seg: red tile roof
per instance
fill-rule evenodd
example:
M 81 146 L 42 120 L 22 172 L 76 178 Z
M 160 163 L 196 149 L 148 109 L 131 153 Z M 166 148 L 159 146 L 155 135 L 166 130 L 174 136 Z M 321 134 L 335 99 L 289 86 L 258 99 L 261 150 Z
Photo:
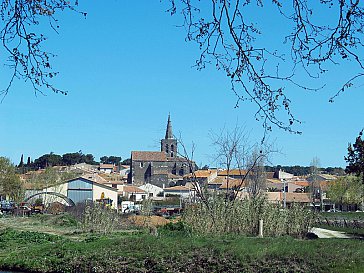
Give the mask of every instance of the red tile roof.
M 193 174 L 188 174 L 184 177 L 191 177 L 195 176 L 197 178 L 207 178 L 214 174 L 216 174 L 217 170 L 198 170 L 194 172 L 194 176 Z
M 232 169 L 230 170 L 229 171 L 229 172 L 226 170 L 219 171 L 218 174 L 220 176 L 225 176 L 229 175 L 238 176 L 245 175 L 247 171 L 246 170 Z
M 122 190 L 121 190 L 122 192 L 135 193 L 146 193 L 145 191 L 135 186 L 124 186 Z
M 173 187 L 165 188 L 164 191 L 190 191 L 191 189 L 187 187 L 183 186 L 175 186 Z
M 167 157 L 165 152 L 161 152 L 143 151 L 132 151 L 131 153 L 131 157 L 133 161 L 167 161 Z

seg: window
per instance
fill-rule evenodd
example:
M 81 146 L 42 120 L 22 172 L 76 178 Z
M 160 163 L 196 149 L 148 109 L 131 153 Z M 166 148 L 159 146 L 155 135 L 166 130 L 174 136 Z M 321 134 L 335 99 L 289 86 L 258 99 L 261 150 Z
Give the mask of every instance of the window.
M 140 162 L 140 167 L 143 168 L 144 166 L 144 162 Z

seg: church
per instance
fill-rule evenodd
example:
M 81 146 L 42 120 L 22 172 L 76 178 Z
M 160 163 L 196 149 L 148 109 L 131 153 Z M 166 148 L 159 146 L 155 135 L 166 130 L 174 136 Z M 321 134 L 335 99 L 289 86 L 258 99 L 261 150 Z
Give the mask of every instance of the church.
M 172 124 L 169 114 L 168 118 L 166 131 L 164 139 L 161 140 L 161 151 L 131 151 L 131 164 L 128 182 L 138 186 L 148 183 L 161 187 L 166 187 L 173 186 L 182 182 L 183 180 L 183 176 L 196 170 L 196 166 L 194 162 L 178 156 L 178 144 L 172 132 Z

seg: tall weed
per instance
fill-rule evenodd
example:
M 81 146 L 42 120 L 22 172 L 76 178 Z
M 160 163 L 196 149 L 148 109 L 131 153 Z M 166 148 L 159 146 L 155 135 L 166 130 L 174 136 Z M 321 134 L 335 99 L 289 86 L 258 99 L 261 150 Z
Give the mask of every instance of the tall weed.
M 259 220 L 263 220 L 263 236 L 274 237 L 285 235 L 290 235 L 296 237 L 302 237 L 307 233 L 314 218 L 311 211 L 297 204 L 293 204 L 290 208 L 285 209 L 281 209 L 279 205 L 267 202 L 265 198 L 259 197 L 248 199 L 230 201 L 221 196 L 216 195 L 210 197 L 206 202 L 197 204 L 191 204 L 187 206 L 182 219 L 191 227 L 194 232 L 202 234 L 219 234 L 228 233 L 241 234 L 249 236 L 257 236 L 259 232 Z

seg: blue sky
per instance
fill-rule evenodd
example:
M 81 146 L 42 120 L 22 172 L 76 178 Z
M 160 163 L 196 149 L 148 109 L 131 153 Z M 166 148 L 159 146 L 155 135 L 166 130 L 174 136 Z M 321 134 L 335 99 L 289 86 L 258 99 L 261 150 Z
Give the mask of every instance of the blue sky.
M 230 89 L 230 84 L 223 74 L 211 67 L 199 72 L 192 67 L 199 54 L 198 46 L 185 42 L 185 31 L 177 26 L 180 22 L 181 17 L 171 17 L 166 11 L 166 1 L 120 1 L 114 0 L 105 5 L 104 1 L 81 1 L 80 9 L 88 13 L 87 20 L 77 14 L 67 13 L 59 14 L 60 25 L 59 34 L 42 29 L 49 38 L 45 48 L 58 55 L 53 61 L 53 65 L 60 74 L 54 82 L 58 87 L 70 91 L 67 96 L 49 93 L 36 96 L 28 83 L 17 81 L 8 95 L 0 106 L 0 155 L 9 157 L 17 164 L 22 154 L 36 158 L 43 154 L 53 152 L 58 154 L 80 151 L 94 154 L 97 160 L 104 155 L 118 155 L 125 159 L 129 157 L 132 150 L 158 150 L 160 140 L 164 135 L 168 113 L 171 113 L 174 134 L 181 134 L 186 144 L 194 142 L 196 146 L 195 159 L 198 164 L 214 166 L 209 155 L 214 153 L 209 132 L 218 132 L 223 128 L 233 128 L 237 124 L 246 128 L 250 133 L 251 141 L 260 141 L 263 134 L 261 124 L 256 122 L 253 116 L 256 110 L 254 104 L 246 103 L 234 109 L 236 98 Z M 281 152 L 272 156 L 271 163 L 283 165 L 309 165 L 313 157 L 319 157 L 322 166 L 344 166 L 348 142 L 353 142 L 363 126 L 364 115 L 362 85 L 341 95 L 332 105 L 328 100 L 352 71 L 345 66 L 331 66 L 331 74 L 323 77 L 327 88 L 316 92 L 305 91 L 291 87 L 286 90 L 292 101 L 292 109 L 303 123 L 297 129 L 303 131 L 303 135 L 293 135 L 274 128 L 269 138 Z M 7 81 L 6 74 L 2 72 L 0 78 L 2 84 Z M 274 40 L 273 44 L 281 45 L 281 40 Z M 271 20 L 267 19 L 265 24 L 271 24 Z M 275 30 L 280 25 L 271 25 Z M 301 81 L 310 81 L 303 76 Z M 1 66 L 1 72 L 7 71 Z

